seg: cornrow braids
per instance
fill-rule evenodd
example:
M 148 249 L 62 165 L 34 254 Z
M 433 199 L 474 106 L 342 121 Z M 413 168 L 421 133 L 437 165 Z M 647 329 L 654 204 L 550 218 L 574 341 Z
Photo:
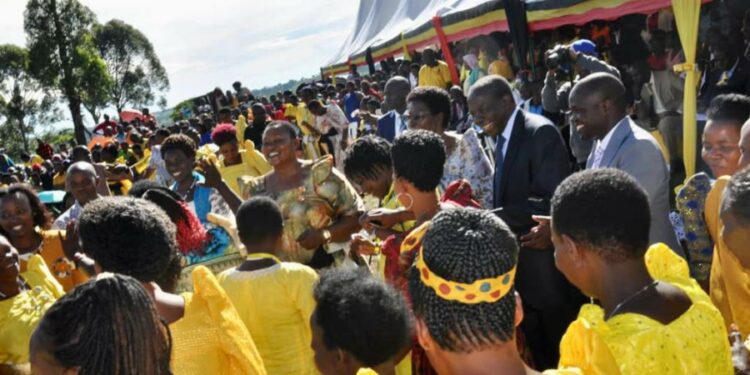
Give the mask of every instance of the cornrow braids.
M 443 174 L 443 170 L 446 158 L 446 154 L 444 142 L 440 136 L 435 133 L 425 130 L 410 130 L 396 138 L 391 149 L 391 157 L 395 176 L 406 180 L 413 184 L 417 189 L 423 192 L 429 192 L 435 190 L 439 184 Z
M 79 234 L 83 251 L 99 264 L 104 271 L 129 275 L 143 282 L 160 281 L 165 271 L 172 262 L 177 250 L 175 238 L 175 227 L 163 210 L 150 201 L 128 197 L 104 197 L 87 204 L 79 220 Z
M 383 138 L 370 135 L 358 139 L 347 149 L 344 161 L 344 172 L 347 178 L 351 179 L 357 177 L 362 177 L 369 180 L 374 180 L 378 178 L 378 172 L 383 169 L 388 170 L 392 169 L 391 152 L 391 145 Z
M 422 242 L 423 260 L 431 272 L 447 280 L 469 284 L 481 279 L 494 278 L 509 272 L 517 264 L 518 246 L 514 235 L 503 221 L 491 213 L 469 208 L 460 208 L 442 211 L 434 219 Z M 484 302 L 470 304 L 442 299 L 431 287 L 422 283 L 418 268 L 412 267 L 409 276 L 409 289 L 416 318 L 424 322 L 430 335 L 442 349 L 453 352 L 466 353 L 509 341 L 514 337 L 515 309 L 515 287 L 511 287 L 507 294 L 497 301 L 492 303 Z
M 45 314 L 31 339 L 31 352 L 47 351 L 64 368 L 80 367 L 80 375 L 97 374 L 125 375 L 130 374 L 153 375 L 170 374 L 171 337 L 167 325 L 161 321 L 150 296 L 138 281 L 126 275 L 108 274 L 80 285 L 53 304 Z

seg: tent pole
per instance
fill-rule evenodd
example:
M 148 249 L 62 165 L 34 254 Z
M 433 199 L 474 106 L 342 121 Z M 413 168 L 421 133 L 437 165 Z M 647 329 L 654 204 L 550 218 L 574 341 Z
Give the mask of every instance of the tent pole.
M 453 84 L 457 85 L 460 84 L 455 62 L 454 58 L 450 50 L 448 43 L 447 37 L 442 27 L 440 17 L 437 15 L 432 18 L 433 26 L 435 29 L 440 45 L 442 52 L 450 71 Z

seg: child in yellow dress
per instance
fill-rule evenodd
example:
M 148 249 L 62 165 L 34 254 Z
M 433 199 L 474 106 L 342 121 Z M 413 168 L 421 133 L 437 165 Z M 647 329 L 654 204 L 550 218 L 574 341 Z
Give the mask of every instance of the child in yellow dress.
M 172 370 L 174 374 L 267 374 L 254 343 L 231 303 L 211 272 L 206 268 L 198 265 L 192 273 L 194 293 L 173 294 L 171 290 L 164 289 L 175 285 L 181 271 L 175 235 L 175 227 L 165 212 L 147 200 L 125 197 L 107 197 L 95 201 L 87 205 L 79 220 L 79 234 L 83 252 L 94 261 L 99 270 L 132 276 L 140 281 L 153 298 L 159 315 L 169 324 L 173 341 Z
M 663 244 L 649 245 L 650 212 L 647 194 L 630 175 L 616 169 L 596 169 L 577 173 L 561 183 L 552 199 L 552 240 L 555 246 L 556 265 L 571 283 L 600 304 L 587 304 L 582 307 L 577 318 L 568 328 L 560 344 L 560 368 L 576 368 L 587 374 L 657 375 L 666 374 L 733 374 L 729 344 L 721 315 L 695 280 L 690 278 L 687 263 Z
M 281 251 L 283 225 L 283 217 L 276 202 L 266 197 L 256 197 L 244 202 L 236 213 L 237 226 L 240 239 L 247 249 L 248 259 L 239 266 L 222 272 L 217 278 L 231 300 L 256 343 L 268 373 L 273 375 L 284 374 L 304 375 L 316 373 L 311 342 L 310 318 L 315 307 L 313 288 L 317 278 L 316 272 L 310 267 L 298 263 L 282 262 L 275 256 Z

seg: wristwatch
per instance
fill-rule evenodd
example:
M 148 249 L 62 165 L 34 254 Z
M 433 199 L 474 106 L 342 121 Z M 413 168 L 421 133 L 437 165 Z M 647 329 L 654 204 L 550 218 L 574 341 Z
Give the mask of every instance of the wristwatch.
M 324 238 L 325 244 L 327 244 L 331 242 L 331 240 L 332 236 L 330 231 L 326 229 L 325 228 L 322 232 L 323 240 Z

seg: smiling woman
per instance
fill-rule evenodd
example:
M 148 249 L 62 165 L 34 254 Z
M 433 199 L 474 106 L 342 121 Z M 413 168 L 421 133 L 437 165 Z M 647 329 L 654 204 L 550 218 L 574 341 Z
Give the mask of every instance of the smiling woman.
M 264 133 L 262 151 L 273 168 L 271 172 L 263 176 L 255 178 L 242 178 L 239 182 L 244 200 L 254 196 L 269 196 L 281 206 L 284 219 L 283 248 L 282 259 L 307 264 L 314 268 L 322 268 L 332 265 L 337 254 L 341 255 L 335 262 L 343 261 L 343 249 L 347 247 L 351 235 L 359 229 L 357 219 L 363 210 L 364 206 L 354 188 L 339 171 L 333 168 L 333 158 L 325 157 L 316 161 L 298 160 L 295 154 L 299 144 L 294 127 L 288 122 L 274 122 L 267 127 Z
M 31 257 L 37 254 L 42 257 L 58 282 L 68 291 L 77 285 L 86 281 L 87 277 L 66 254 L 75 254 L 74 245 L 63 240 L 64 231 L 48 230 L 51 220 L 51 216 L 32 189 L 25 184 L 14 184 L 9 187 L 0 189 L 0 235 L 6 236 L 12 245 L 17 249 L 19 254 L 21 271 L 26 271 L 27 263 Z

